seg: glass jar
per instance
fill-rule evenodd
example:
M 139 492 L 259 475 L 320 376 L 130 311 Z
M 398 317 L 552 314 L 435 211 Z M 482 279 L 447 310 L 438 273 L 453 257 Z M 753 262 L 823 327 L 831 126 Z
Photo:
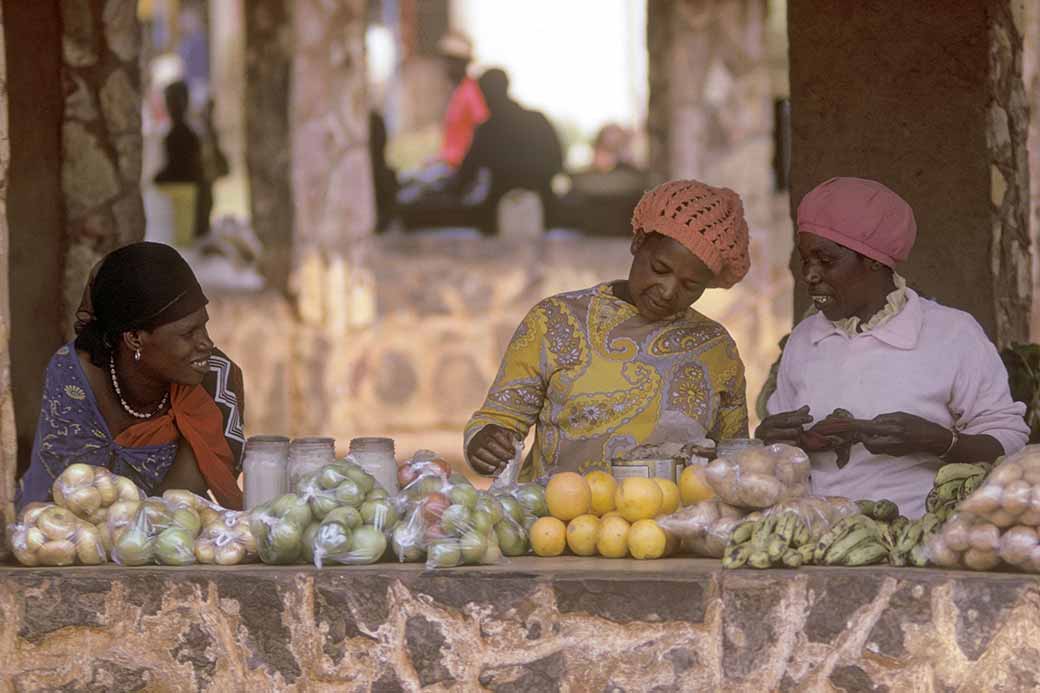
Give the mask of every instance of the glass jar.
M 397 466 L 395 456 L 395 444 L 392 438 L 367 437 L 351 439 L 349 451 L 349 457 L 377 480 L 389 494 L 394 495 L 398 492 L 397 475 Z
M 248 438 L 245 444 L 243 460 L 244 485 L 244 501 L 246 511 L 287 493 L 286 469 L 290 440 L 283 436 L 253 436 Z
M 297 494 L 300 481 L 305 477 L 319 471 L 325 466 L 335 462 L 335 439 L 328 437 L 305 437 L 293 439 L 288 452 L 288 492 Z
M 741 438 L 727 439 L 718 441 L 716 449 L 716 458 L 729 457 L 745 449 L 753 447 L 764 447 L 763 441 L 757 439 Z

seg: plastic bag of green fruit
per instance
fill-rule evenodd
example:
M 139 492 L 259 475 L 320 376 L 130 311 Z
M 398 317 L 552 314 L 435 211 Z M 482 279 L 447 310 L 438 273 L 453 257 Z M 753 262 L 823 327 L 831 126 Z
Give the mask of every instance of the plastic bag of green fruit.
M 134 566 L 153 564 L 179 566 L 195 564 L 195 541 L 202 528 L 202 519 L 199 511 L 179 498 L 169 501 L 162 498 L 148 498 L 142 501 L 129 501 L 117 502 L 110 507 L 107 522 L 107 539 L 111 544 L 111 559 L 119 565 Z

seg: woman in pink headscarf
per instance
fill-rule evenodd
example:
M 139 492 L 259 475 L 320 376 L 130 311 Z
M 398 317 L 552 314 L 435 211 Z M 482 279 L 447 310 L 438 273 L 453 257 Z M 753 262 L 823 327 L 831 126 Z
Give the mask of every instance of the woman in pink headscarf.
M 899 195 L 878 182 L 855 178 L 833 178 L 811 191 L 798 207 L 798 245 L 804 282 L 818 312 L 797 325 L 789 340 L 780 363 L 776 390 L 767 403 L 768 415 L 755 435 L 769 442 L 794 442 L 812 450 L 812 487 L 816 494 L 894 500 L 907 517 L 920 517 L 937 469 L 944 463 L 990 461 L 1024 447 L 1029 431 L 1023 419 L 1024 405 L 1011 401 L 1006 371 L 996 350 L 977 322 L 968 314 L 919 297 L 895 271 L 896 264 L 906 260 L 917 236 L 913 210 Z M 836 451 L 821 443 L 820 433 L 838 432 L 851 447 Z M 852 418 L 851 428 L 833 427 L 837 418 Z M 829 425 L 808 431 L 806 427 L 827 417 Z

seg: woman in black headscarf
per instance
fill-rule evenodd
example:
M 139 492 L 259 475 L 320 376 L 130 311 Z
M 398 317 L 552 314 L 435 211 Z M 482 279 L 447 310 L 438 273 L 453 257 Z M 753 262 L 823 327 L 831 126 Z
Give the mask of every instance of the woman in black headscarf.
M 52 483 L 70 463 L 99 465 L 129 478 L 151 496 L 167 488 L 184 488 L 204 495 L 209 490 L 225 508 L 242 508 L 242 495 L 237 483 L 243 439 L 242 428 L 243 394 L 241 372 L 226 356 L 216 350 L 206 330 L 208 301 L 189 266 L 173 248 L 162 244 L 145 242 L 128 245 L 110 253 L 94 271 L 77 314 L 77 338 L 58 350 L 48 365 L 39 420 L 30 463 L 19 490 L 17 505 L 50 499 Z

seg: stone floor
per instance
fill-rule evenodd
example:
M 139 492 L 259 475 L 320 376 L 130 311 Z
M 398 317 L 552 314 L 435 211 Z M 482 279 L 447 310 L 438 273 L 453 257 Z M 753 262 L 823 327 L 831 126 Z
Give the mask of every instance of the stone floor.
M 730 691 L 1019 691 L 1040 689 L 1040 582 L 1031 576 L 882 568 L 723 572 L 716 561 L 677 559 L 653 561 L 525 557 L 504 566 L 429 573 L 417 565 L 385 564 L 318 571 L 307 567 L 0 569 L 0 691 L 374 690 L 615 691 L 725 690 Z

